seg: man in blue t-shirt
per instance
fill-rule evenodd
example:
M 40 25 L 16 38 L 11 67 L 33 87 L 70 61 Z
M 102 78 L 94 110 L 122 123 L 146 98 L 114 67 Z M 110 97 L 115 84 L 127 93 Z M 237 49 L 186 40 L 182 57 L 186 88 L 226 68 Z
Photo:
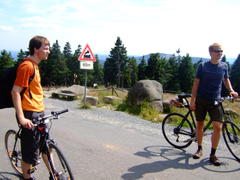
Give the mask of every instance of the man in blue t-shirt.
M 210 162 L 216 166 L 222 165 L 219 160 L 215 154 L 217 147 L 219 143 L 222 126 L 223 114 L 219 106 L 214 106 L 214 101 L 219 99 L 221 97 L 222 81 L 228 90 L 231 96 L 237 97 L 238 93 L 233 90 L 231 83 L 229 79 L 228 68 L 226 63 L 220 61 L 223 51 L 221 45 L 215 43 L 209 46 L 209 51 L 211 58 L 209 61 L 201 63 L 198 67 L 192 89 L 192 96 L 190 106 L 191 110 L 195 111 L 195 113 L 197 124 L 196 133 L 198 141 L 198 147 L 197 151 L 193 156 L 194 159 L 199 159 L 203 153 L 202 149 L 203 131 L 205 117 L 206 116 L 207 111 L 212 121 L 213 129 L 212 139 L 211 137 L 212 147 L 210 157 Z

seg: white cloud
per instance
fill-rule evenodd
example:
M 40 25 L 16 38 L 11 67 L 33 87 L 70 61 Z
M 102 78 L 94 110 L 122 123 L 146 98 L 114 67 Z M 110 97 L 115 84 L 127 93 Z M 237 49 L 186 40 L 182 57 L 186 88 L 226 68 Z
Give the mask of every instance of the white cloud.
M 8 26 L 0 25 L 0 31 L 14 32 L 14 28 L 10 26 Z
M 26 39 L 33 34 L 43 34 L 53 41 L 58 40 L 63 48 L 65 42 L 69 41 L 73 49 L 79 44 L 83 46 L 88 42 L 95 53 L 109 53 L 119 35 L 127 49 L 129 54 L 138 54 L 142 55 L 152 52 L 174 53 L 176 49 L 181 48 L 183 53 L 189 53 L 193 56 L 201 56 L 208 57 L 208 53 L 207 49 L 208 45 L 214 42 L 218 42 L 223 44 L 228 55 L 235 56 L 239 52 L 238 49 L 240 26 L 237 20 L 240 1 L 236 0 L 203 0 L 199 1 L 187 0 L 89 0 L 53 0 L 49 1 L 45 0 L 40 1 L 36 0 L 14 0 L 8 1 L 8 7 L 12 6 L 8 15 L 8 11 L 4 10 L 4 17 L 0 14 L 1 22 L 15 30 L 23 36 L 27 35 Z M 15 3 L 11 5 L 10 2 Z M 15 8 L 12 8 L 14 4 Z

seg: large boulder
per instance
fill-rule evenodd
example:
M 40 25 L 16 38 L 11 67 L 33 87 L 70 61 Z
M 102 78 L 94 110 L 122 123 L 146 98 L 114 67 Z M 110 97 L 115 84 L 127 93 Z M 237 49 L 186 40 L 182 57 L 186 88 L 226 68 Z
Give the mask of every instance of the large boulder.
M 153 106 L 160 112 L 164 111 L 163 110 L 163 102 L 162 104 L 163 96 L 163 90 L 162 85 L 158 82 L 154 80 L 143 80 L 139 81 L 129 90 L 128 97 L 129 102 L 133 105 L 141 105 L 143 101 L 148 101 Z

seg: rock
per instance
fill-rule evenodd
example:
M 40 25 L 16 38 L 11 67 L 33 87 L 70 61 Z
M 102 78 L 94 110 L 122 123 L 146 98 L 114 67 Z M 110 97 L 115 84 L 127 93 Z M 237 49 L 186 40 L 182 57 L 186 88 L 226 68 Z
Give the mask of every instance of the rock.
M 51 95 L 53 98 L 57 98 L 69 100 L 75 100 L 80 96 L 84 94 L 85 88 L 85 87 L 77 85 L 73 85 L 69 87 L 62 87 L 55 90 L 53 90 L 51 91 Z M 48 92 L 47 94 L 45 90 L 45 97 L 47 97 L 46 95 L 50 93 Z M 88 91 L 87 89 L 86 91 Z
M 61 91 L 66 91 L 74 93 L 78 96 L 85 94 L 84 93 L 85 87 L 83 86 L 76 85 L 72 85 L 72 86 L 65 88 L 61 89 Z M 88 92 L 88 88 L 86 91 Z
M 154 80 L 140 80 L 142 81 L 138 81 L 129 91 L 128 96 L 128 101 L 133 105 L 141 105 L 143 101 L 151 102 L 150 103 L 151 105 L 156 108 L 159 112 L 163 112 L 163 105 L 162 101 L 163 97 L 163 92 L 162 85 L 158 82 Z
M 90 105 L 95 106 L 98 104 L 98 97 L 92 96 L 86 96 L 86 104 Z M 84 99 L 83 100 L 84 102 Z
M 170 113 L 170 109 L 171 105 L 169 101 L 163 101 L 163 112 L 166 113 Z
M 114 96 L 107 96 L 103 97 L 103 102 L 107 104 L 118 103 L 116 102 L 121 102 L 122 99 L 118 97 Z
M 52 94 L 52 98 L 56 98 L 63 99 L 70 101 L 78 99 L 77 98 L 77 97 L 74 93 L 70 93 L 58 92 L 53 92 Z

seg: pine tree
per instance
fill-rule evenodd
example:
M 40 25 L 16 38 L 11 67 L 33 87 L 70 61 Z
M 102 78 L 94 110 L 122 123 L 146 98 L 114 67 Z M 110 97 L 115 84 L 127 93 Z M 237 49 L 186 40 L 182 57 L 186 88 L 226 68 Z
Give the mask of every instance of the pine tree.
M 147 75 L 146 72 L 147 74 L 146 70 L 147 66 L 144 56 L 143 56 L 140 63 L 139 62 L 138 69 L 138 80 L 142 80 L 147 79 Z
M 15 62 L 11 56 L 11 53 L 6 51 L 7 50 L 2 50 L 0 53 L 0 69 L 2 69 L 14 66 Z
M 167 82 L 168 76 L 169 78 L 168 67 L 168 63 L 166 59 L 161 57 L 159 53 L 153 53 L 155 54 L 150 54 L 150 56 L 148 60 L 148 64 L 146 68 L 147 72 L 147 78 L 153 80 L 155 80 L 159 82 L 164 86 Z
M 187 55 L 182 57 L 179 68 L 179 81 L 182 93 L 183 92 L 189 93 L 191 92 L 191 88 L 193 83 L 195 71 L 193 66 L 191 57 L 190 57 L 188 53 Z
M 21 48 L 17 56 L 17 61 L 18 63 L 22 62 L 22 61 L 25 57 L 29 56 L 29 51 L 23 51 Z
M 150 58 L 149 56 L 147 67 L 146 66 L 147 72 L 147 78 L 151 80 L 154 80 L 158 81 L 159 79 L 159 60 L 160 58 L 159 53 L 153 53 L 155 54 L 150 54 Z
M 66 64 L 65 58 L 61 52 L 60 47 L 58 43 L 58 40 L 56 40 L 51 49 L 51 53 L 50 53 L 47 61 L 43 61 L 42 65 L 40 66 L 42 74 L 42 81 L 43 85 L 67 85 L 67 75 L 69 72 L 69 70 Z
M 239 54 L 237 59 L 234 62 L 231 69 L 230 78 L 233 88 L 233 89 L 239 93 L 240 93 L 240 54 Z
M 138 72 L 136 60 L 133 56 L 132 58 L 129 58 L 127 63 L 125 67 L 124 66 L 124 71 L 123 75 L 124 83 L 122 87 L 129 88 L 133 86 L 137 81 L 137 74 Z
M 104 83 L 103 74 L 103 68 L 101 64 L 99 63 L 99 59 L 97 55 L 94 57 L 96 58 L 96 62 L 94 62 L 93 77 L 94 80 L 93 83 L 98 83 L 96 84 L 100 85 Z
M 107 58 L 104 64 L 104 78 L 105 84 L 110 85 L 117 85 L 119 88 L 122 84 L 123 85 L 124 80 L 123 77 L 123 71 L 128 59 L 127 55 L 127 51 L 122 42 L 120 38 L 121 37 L 117 37 L 116 44 L 115 42 L 115 47 L 111 49 L 110 53 L 109 58 Z
M 84 78 L 85 80 L 84 75 L 84 71 L 82 70 L 80 70 L 80 61 L 78 61 L 78 57 L 80 56 L 81 52 L 81 45 L 78 45 L 77 49 L 76 49 L 72 58 L 71 64 L 69 68 L 70 68 L 73 74 L 73 83 L 75 84 L 84 85 Z
M 166 84 L 164 88 L 165 91 L 169 92 L 173 92 L 175 93 L 180 91 L 179 76 L 179 59 L 180 57 L 178 58 L 174 55 L 169 58 L 169 70 L 168 74 L 169 74 Z
M 69 73 L 67 75 L 67 85 L 72 85 L 73 83 L 74 78 L 74 74 L 72 70 L 73 66 L 72 68 L 73 61 L 72 63 L 73 59 L 72 57 L 73 57 L 70 44 L 71 43 L 67 42 L 66 43 L 63 50 L 63 55 L 66 61 L 67 66 L 69 70 Z

